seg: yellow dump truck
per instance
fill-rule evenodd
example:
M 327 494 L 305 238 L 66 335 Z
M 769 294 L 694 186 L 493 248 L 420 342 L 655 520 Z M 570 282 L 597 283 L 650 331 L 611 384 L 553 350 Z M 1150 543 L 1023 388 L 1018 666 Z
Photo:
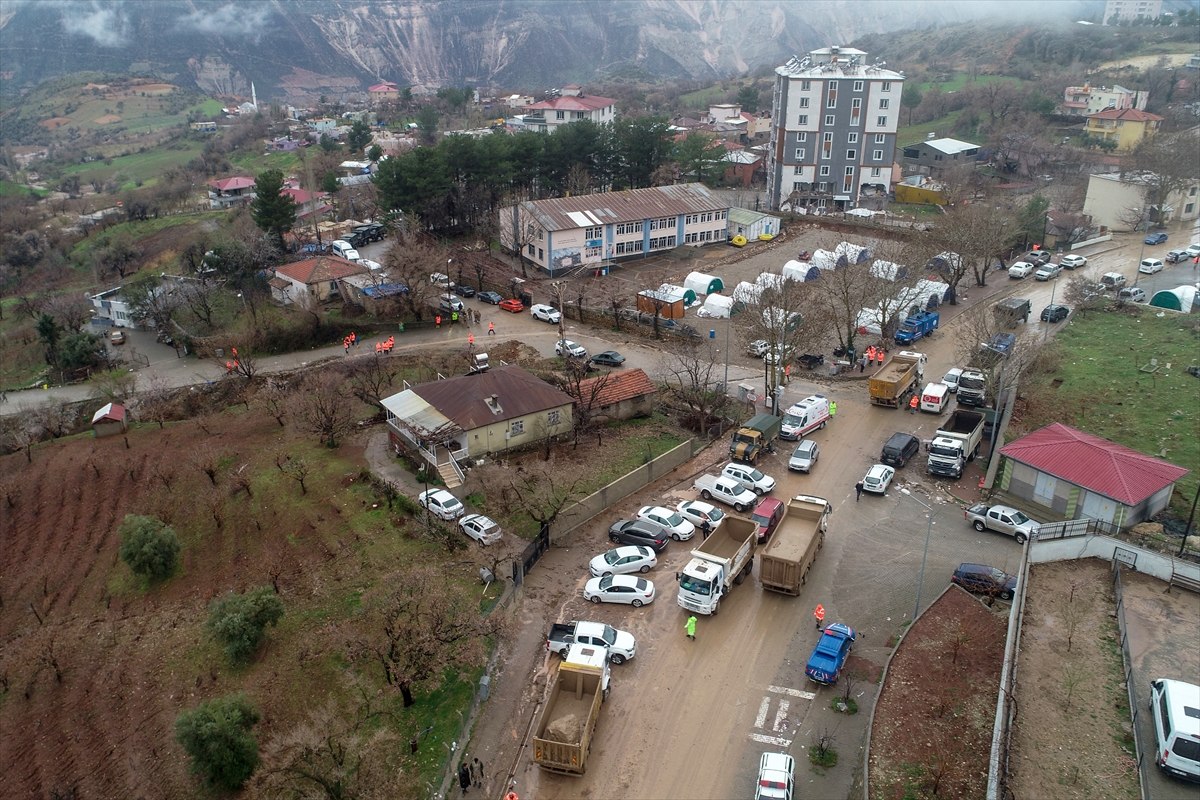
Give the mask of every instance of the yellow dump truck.
M 800 495 L 790 499 L 785 507 L 784 514 L 772 538 L 760 554 L 759 579 L 764 589 L 797 596 L 806 580 L 806 575 L 823 543 L 831 507 L 826 499 L 814 496 Z
M 560 663 L 533 737 L 534 761 L 543 769 L 569 775 L 585 774 L 589 748 L 602 705 L 609 692 L 609 665 L 607 648 L 574 643 L 569 649 L 564 660 Z
M 910 392 L 919 389 L 918 383 L 923 375 L 927 357 L 924 354 L 908 351 L 899 351 L 891 356 L 869 380 L 869 391 L 872 404 L 899 409 Z

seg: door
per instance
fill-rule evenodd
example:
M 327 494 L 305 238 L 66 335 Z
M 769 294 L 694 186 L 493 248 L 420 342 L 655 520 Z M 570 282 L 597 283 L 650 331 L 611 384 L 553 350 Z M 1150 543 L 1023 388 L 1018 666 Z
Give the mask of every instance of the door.
M 1056 485 L 1056 477 L 1042 472 L 1038 472 L 1036 477 L 1033 495 L 1034 501 L 1044 506 L 1048 507 L 1052 506 Z
M 1092 492 L 1086 492 L 1082 506 L 1082 516 L 1089 517 L 1110 523 L 1115 522 L 1117 511 L 1117 503 L 1113 500 Z

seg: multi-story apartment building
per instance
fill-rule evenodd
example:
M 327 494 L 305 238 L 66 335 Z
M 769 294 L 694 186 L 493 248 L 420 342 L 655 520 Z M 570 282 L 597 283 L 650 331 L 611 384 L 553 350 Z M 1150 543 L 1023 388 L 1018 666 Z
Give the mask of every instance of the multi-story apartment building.
M 802 59 L 794 57 L 776 69 L 772 111 L 772 129 L 767 173 L 768 199 L 773 209 L 849 210 L 860 205 L 863 196 L 885 197 L 891 185 L 904 74 L 886 69 L 884 63 L 868 64 L 866 52 L 851 48 L 832 46 L 812 51 Z
M 560 96 L 549 100 L 528 105 L 523 118 L 526 125 L 533 130 L 545 132 L 554 132 L 559 126 L 582 120 L 589 120 L 600 125 L 615 120 L 615 100 L 605 97 L 584 95 L 581 86 L 570 84 L 560 89 Z
M 1063 114 L 1071 116 L 1086 116 L 1110 109 L 1122 110 L 1132 108 L 1144 111 L 1148 100 L 1148 92 L 1133 90 L 1117 85 L 1110 87 L 1095 87 L 1086 83 L 1082 86 L 1067 87 L 1064 91 L 1064 99 L 1060 109 Z
M 1103 21 L 1103 25 L 1117 25 L 1123 22 L 1132 22 L 1140 20 L 1148 21 L 1158 18 L 1162 13 L 1162 0 L 1106 0 Z

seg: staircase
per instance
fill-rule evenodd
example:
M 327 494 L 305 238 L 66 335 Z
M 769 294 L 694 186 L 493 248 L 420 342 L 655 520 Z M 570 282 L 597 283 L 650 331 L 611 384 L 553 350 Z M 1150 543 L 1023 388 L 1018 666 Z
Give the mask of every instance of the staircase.
M 452 461 L 440 463 L 437 467 L 437 471 L 440 478 L 448 489 L 453 489 L 461 486 L 463 482 L 458 471 Z

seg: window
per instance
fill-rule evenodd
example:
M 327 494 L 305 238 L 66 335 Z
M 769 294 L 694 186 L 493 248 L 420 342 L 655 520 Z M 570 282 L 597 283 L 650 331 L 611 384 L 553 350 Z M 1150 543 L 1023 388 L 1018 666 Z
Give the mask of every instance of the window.
M 887 116 L 877 116 L 877 125 L 881 127 L 887 126 L 888 120 Z
M 876 149 L 872 151 L 872 159 L 878 161 L 883 159 L 883 155 L 884 151 L 881 149 Z
M 801 91 L 806 91 L 806 92 L 811 90 L 811 82 L 808 80 L 803 80 L 801 83 Z
M 845 176 L 849 177 L 853 175 L 855 168 L 852 166 L 846 166 L 844 172 Z
M 538 261 L 544 261 L 544 252 L 543 248 L 538 248 L 538 253 L 537 257 Z
M 837 103 L 838 83 L 837 81 L 828 81 L 827 108 L 836 108 Z
M 589 247 L 585 248 L 585 257 L 591 259 L 599 259 L 602 255 L 602 247 L 597 246 L 593 247 Z
M 824 177 L 830 175 L 830 166 L 826 165 L 820 166 L 820 176 Z
M 797 143 L 807 142 L 807 132 L 800 132 L 796 134 L 796 139 Z
M 823 134 L 822 149 L 821 157 L 827 159 L 831 157 L 833 138 L 833 133 L 828 132 Z
M 889 108 L 890 103 L 889 99 L 881 98 L 879 101 L 879 107 L 881 110 L 885 110 Z
M 810 98 L 808 97 L 800 97 L 799 100 L 799 108 L 809 108 Z
M 557 409 L 548 412 L 547 419 L 549 425 L 556 426 L 560 424 L 561 418 L 561 411 Z
M 829 186 L 828 182 L 823 181 L 818 184 L 818 192 L 828 192 L 828 186 Z
M 853 132 L 848 134 L 848 144 L 856 144 L 859 138 L 859 134 L 857 132 Z
M 803 188 L 807 185 L 803 182 L 797 181 L 793 182 L 793 186 L 792 191 L 795 192 L 805 191 L 807 189 Z
M 873 167 L 871 170 L 871 177 L 881 177 L 881 168 L 877 167 Z
M 676 226 L 676 221 L 671 218 L 661 218 L 650 221 L 650 230 L 652 231 L 677 227 Z
M 852 98 L 852 109 L 857 110 L 861 108 L 862 98 Z
M 885 81 L 882 83 L 881 90 L 883 92 L 890 92 L 891 88 L 891 81 Z
M 808 114 L 802 114 L 798 116 L 798 124 L 804 126 L 808 125 Z
M 563 111 L 557 111 L 556 114 L 556 119 L 559 120 L 564 120 L 565 116 L 565 112 Z
M 524 425 L 523 420 L 514 420 L 510 422 L 510 436 L 515 437 L 523 434 L 524 430 Z
M 884 144 L 886 140 L 886 135 L 883 133 L 876 133 L 875 136 L 875 144 Z
M 590 227 L 585 229 L 585 239 L 592 240 L 601 238 L 602 234 L 602 228 L 597 226 L 598 227 Z
M 796 148 L 795 153 L 795 160 L 804 160 L 806 156 L 806 148 Z
M 639 239 L 638 240 L 623 242 L 617 242 L 615 246 L 615 254 L 619 255 L 643 252 L 643 241 Z
M 857 155 L 856 149 L 847 149 L 846 154 L 846 160 L 852 160 L 856 159 Z
M 863 91 L 864 85 L 864 81 L 854 81 L 853 86 L 853 91 L 859 92 Z
M 616 231 L 617 235 L 622 235 L 638 233 L 642 232 L 643 222 L 638 222 L 622 223 L 617 225 Z
M 532 258 L 535 253 L 535 246 L 531 243 L 527 245 L 527 255 Z
M 676 247 L 676 236 L 672 235 L 672 236 L 653 238 L 650 239 L 649 246 L 649 250 L 668 249 Z
M 833 126 L 835 123 L 835 119 L 834 115 L 826 115 L 824 119 L 824 124 L 827 126 Z

